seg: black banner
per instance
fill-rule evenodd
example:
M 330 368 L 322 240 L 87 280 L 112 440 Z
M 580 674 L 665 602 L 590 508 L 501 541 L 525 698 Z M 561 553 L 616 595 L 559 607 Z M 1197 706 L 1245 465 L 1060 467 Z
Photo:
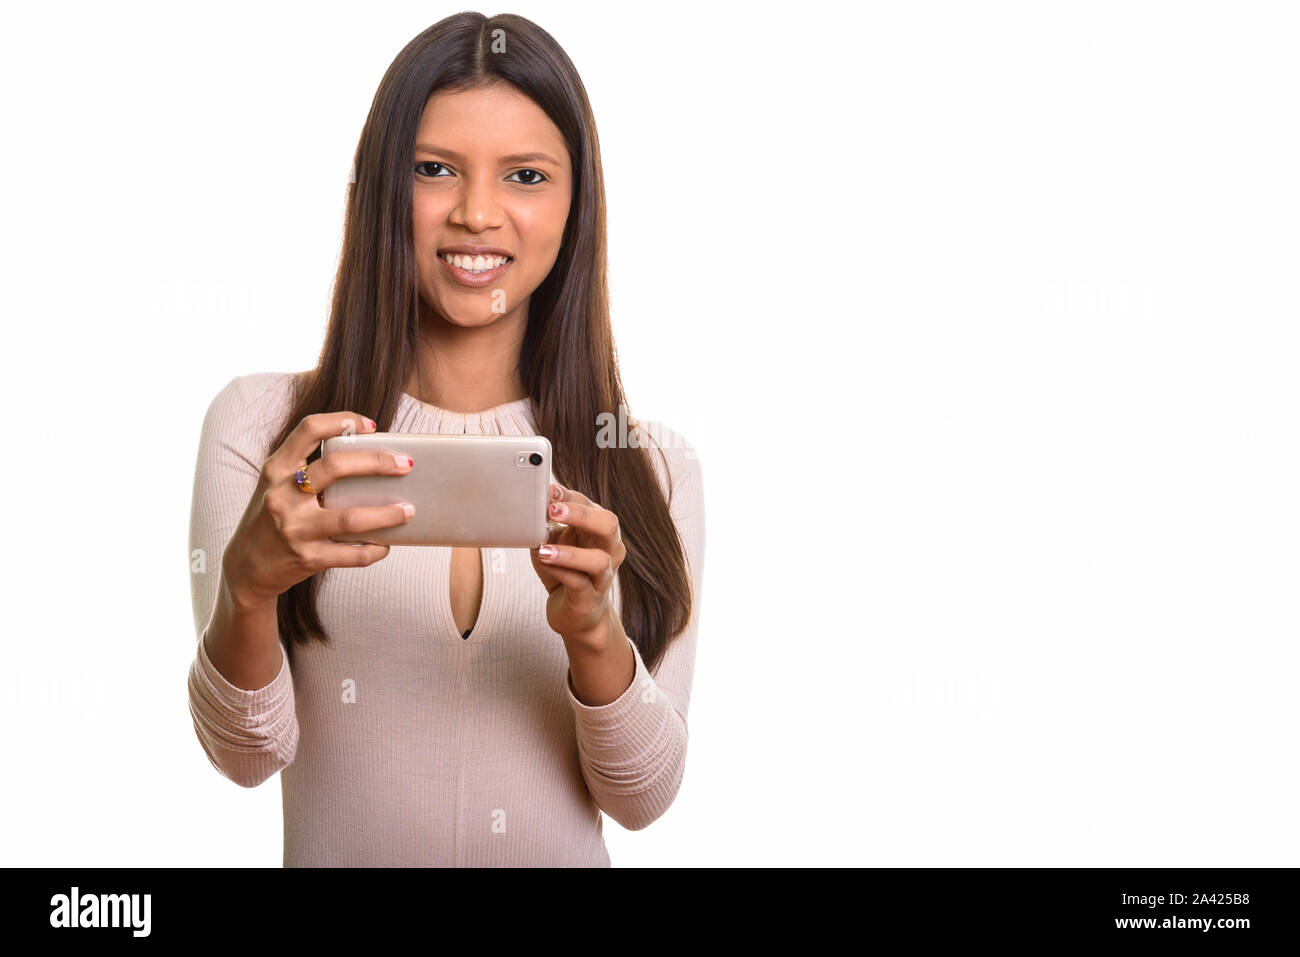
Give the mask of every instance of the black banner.
M 738 869 L 715 875 L 708 869 L 542 874 L 527 870 L 469 871 L 202 869 L 50 869 L 7 869 L 4 927 L 22 938 L 34 933 L 98 944 L 103 937 L 146 947 L 149 941 L 256 944 L 278 942 L 403 939 L 433 931 L 442 921 L 481 918 L 458 928 L 457 936 L 485 927 L 493 941 L 503 931 L 550 926 L 567 937 L 595 928 L 637 935 L 677 931 L 661 925 L 703 921 L 716 931 L 791 928 L 816 942 L 848 934 L 851 941 L 1066 942 L 1206 943 L 1220 949 L 1284 943 L 1294 938 L 1296 869 L 1027 869 L 1005 868 L 901 869 Z

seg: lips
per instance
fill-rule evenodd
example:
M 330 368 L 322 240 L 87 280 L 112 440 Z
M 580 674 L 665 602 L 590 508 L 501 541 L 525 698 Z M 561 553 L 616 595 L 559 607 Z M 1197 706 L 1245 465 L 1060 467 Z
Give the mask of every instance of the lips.
M 463 255 L 453 255 L 449 256 L 439 253 L 438 260 L 452 280 L 464 286 L 475 288 L 491 285 L 499 279 L 512 265 L 514 259 L 497 256 L 471 259 Z M 457 262 L 477 264 L 481 262 L 484 267 L 483 271 L 476 272 L 450 262 L 449 257 Z M 490 262 L 500 262 L 495 266 L 489 266 Z

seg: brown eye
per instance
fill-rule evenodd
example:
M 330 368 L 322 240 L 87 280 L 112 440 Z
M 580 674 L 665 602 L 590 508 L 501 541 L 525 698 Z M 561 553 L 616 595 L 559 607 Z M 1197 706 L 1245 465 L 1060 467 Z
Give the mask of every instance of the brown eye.
M 537 170 L 525 169 L 511 175 L 512 177 L 526 174 L 530 174 L 534 178 L 523 182 L 524 185 L 533 185 L 545 181 L 546 177 Z
M 441 174 L 437 173 L 421 173 L 421 167 L 434 167 L 446 171 L 449 176 L 450 172 L 443 164 L 431 161 L 426 161 L 416 165 L 415 170 L 422 175 L 435 177 Z

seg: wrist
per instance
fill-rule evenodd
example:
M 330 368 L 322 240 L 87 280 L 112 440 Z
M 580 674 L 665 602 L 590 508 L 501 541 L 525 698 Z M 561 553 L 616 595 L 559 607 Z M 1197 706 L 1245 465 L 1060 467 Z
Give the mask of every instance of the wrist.
M 220 587 L 222 598 L 229 609 L 234 613 L 241 616 L 259 614 L 276 608 L 278 596 L 269 597 L 257 594 L 231 578 L 223 567 Z
M 605 652 L 609 649 L 613 632 L 611 617 L 612 608 L 607 608 L 606 612 L 601 618 L 596 625 L 578 632 L 573 632 L 560 635 L 570 653 L 577 652 L 589 654 L 600 654 Z

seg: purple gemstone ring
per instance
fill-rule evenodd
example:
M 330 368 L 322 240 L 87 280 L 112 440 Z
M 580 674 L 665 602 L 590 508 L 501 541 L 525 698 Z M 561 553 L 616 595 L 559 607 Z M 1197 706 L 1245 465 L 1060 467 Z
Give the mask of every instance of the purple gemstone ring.
M 295 472 L 295 480 L 298 487 L 302 492 L 315 495 L 317 492 L 311 485 L 307 473 L 307 466 L 305 463 Z

